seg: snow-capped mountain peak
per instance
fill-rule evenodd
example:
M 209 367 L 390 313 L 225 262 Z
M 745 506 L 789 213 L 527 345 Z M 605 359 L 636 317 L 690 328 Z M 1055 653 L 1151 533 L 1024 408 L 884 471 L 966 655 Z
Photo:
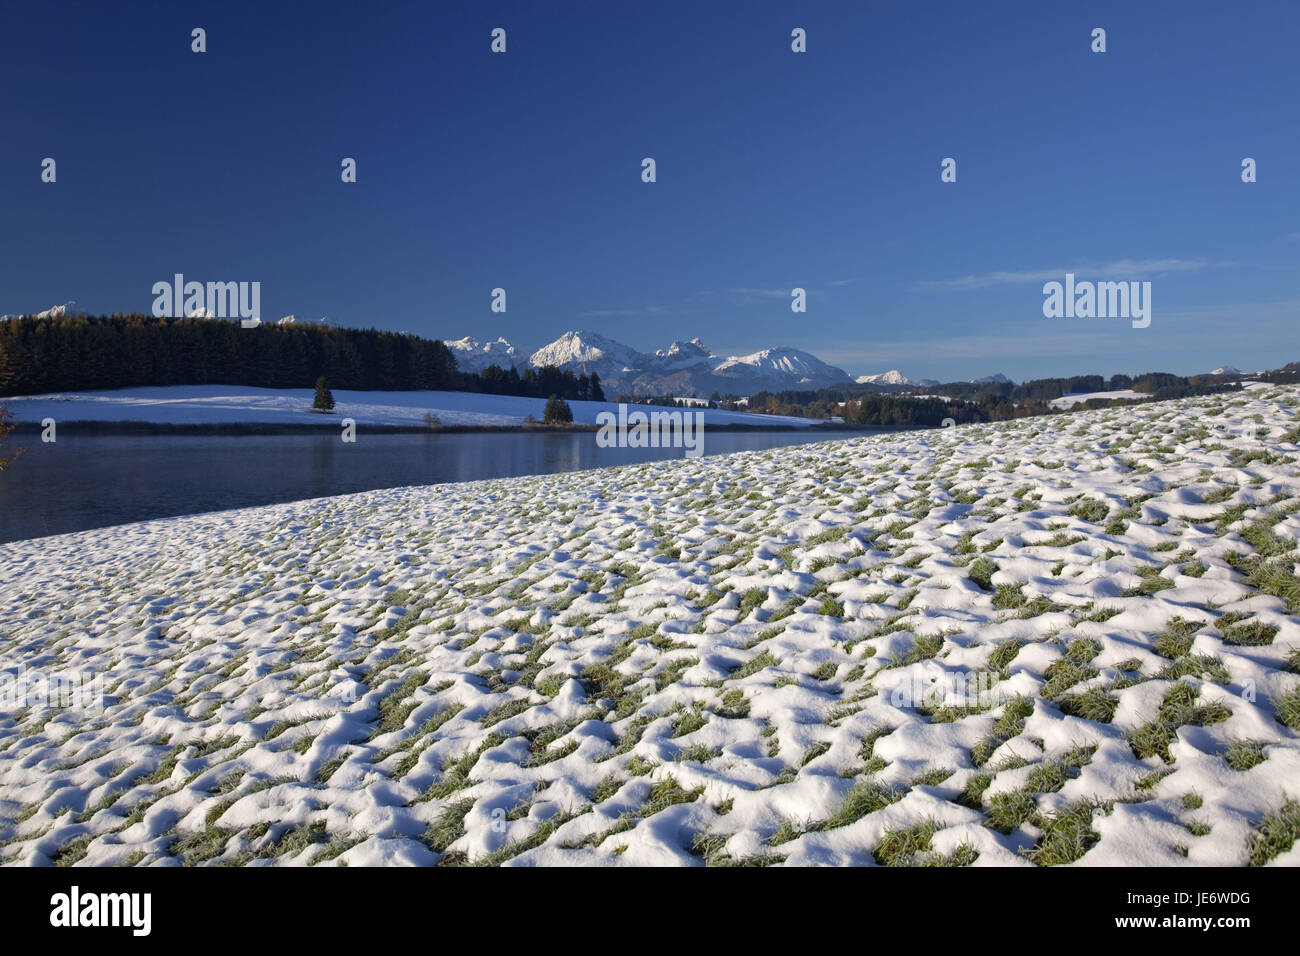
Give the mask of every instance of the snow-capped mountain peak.
M 633 370 L 644 364 L 644 356 L 636 350 L 596 333 L 578 330 L 566 332 L 559 338 L 533 353 L 529 359 L 531 364 L 538 367 L 550 365 L 563 368 L 567 367 L 582 366 L 581 371 L 591 371 L 584 367 L 610 363 L 624 370 Z
M 678 358 L 682 357 L 697 358 L 709 358 L 713 357 L 711 352 L 697 336 L 687 342 L 675 341 L 666 349 L 656 350 L 655 355 L 662 358 Z
M 859 376 L 855 381 L 859 384 L 909 385 L 915 384 L 898 370 L 891 370 L 886 372 Z
M 526 363 L 512 344 L 502 337 L 490 342 L 480 342 L 468 336 L 461 339 L 444 343 L 451 349 L 461 370 L 480 372 L 492 364 L 503 368 L 516 367 Z
M 46 318 L 61 317 L 67 315 L 69 307 L 76 303 L 74 299 L 62 304 L 53 306 L 45 310 L 35 313 L 35 318 Z
M 833 380 L 844 380 L 848 378 L 847 373 L 824 362 L 807 352 L 790 347 L 779 347 L 763 350 L 743 356 L 731 356 L 716 366 L 713 373 L 726 376 L 745 366 L 764 374 L 790 378 L 796 383 L 802 384 L 829 378 Z

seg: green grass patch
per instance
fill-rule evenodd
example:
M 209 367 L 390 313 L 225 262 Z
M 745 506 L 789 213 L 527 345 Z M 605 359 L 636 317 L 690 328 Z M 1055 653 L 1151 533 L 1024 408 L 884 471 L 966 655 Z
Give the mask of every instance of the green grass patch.
M 1300 837 L 1300 803 L 1288 801 L 1275 812 L 1264 817 L 1256 827 L 1249 846 L 1249 866 L 1263 866 L 1282 854 L 1288 852 Z
M 1240 772 L 1246 771 L 1264 762 L 1267 758 L 1263 742 L 1244 740 L 1235 740 L 1230 742 L 1224 754 L 1224 759 L 1233 770 Z
M 1168 691 L 1159 708 L 1157 718 L 1126 734 L 1133 753 L 1140 759 L 1159 757 L 1167 763 L 1173 762 L 1167 745 L 1174 739 L 1177 728 L 1185 725 L 1206 726 L 1227 720 L 1232 712 L 1222 703 L 1199 704 L 1199 689 L 1192 684 L 1180 682 Z
M 968 577 L 983 590 L 992 592 L 993 588 L 991 577 L 998 571 L 998 567 L 994 561 L 986 557 L 980 557 L 968 567 Z

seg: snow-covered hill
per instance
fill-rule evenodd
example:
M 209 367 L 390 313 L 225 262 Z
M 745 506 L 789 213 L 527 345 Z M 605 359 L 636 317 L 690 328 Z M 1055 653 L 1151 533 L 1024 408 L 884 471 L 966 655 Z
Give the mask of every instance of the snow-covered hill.
M 1085 405 L 1090 400 L 1095 399 L 1114 400 L 1119 399 L 1148 400 L 1152 398 L 1151 394 L 1129 390 L 1113 390 L 1107 391 L 1084 393 L 1068 393 L 1050 401 L 1052 407 L 1062 409 L 1068 409 L 1076 405 Z
M 1300 864 L 1300 633 L 1295 582 L 1300 502 L 1295 385 L 1075 414 L 933 430 L 556 475 L 388 490 L 142 523 L 0 545 L 0 676 L 84 678 L 87 700 L 63 707 L 9 706 L 0 724 L 0 863 L 327 865 L 431 864 L 657 866 L 710 864 L 1186 867 Z
M 8 406 L 17 422 L 40 422 L 49 417 L 57 423 L 74 421 L 141 422 L 168 424 L 228 424 L 232 423 L 320 425 L 350 417 L 359 425 L 417 426 L 424 424 L 426 414 L 432 414 L 444 425 L 501 426 L 523 424 L 528 416 L 543 418 L 545 399 L 448 391 L 370 391 L 332 390 L 337 405 L 329 417 L 311 411 L 314 389 L 268 389 L 240 386 L 164 386 L 117 390 L 74 392 L 0 398 L 0 403 Z M 810 419 L 704 409 L 705 425 L 751 425 L 805 427 L 813 423 Z M 615 402 L 569 401 L 577 424 L 595 424 L 598 411 L 618 409 Z

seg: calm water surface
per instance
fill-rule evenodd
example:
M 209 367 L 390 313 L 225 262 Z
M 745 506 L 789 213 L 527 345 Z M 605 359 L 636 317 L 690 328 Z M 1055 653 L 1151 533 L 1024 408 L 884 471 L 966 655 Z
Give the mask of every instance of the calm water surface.
M 162 517 L 253 506 L 392 487 L 552 473 L 683 457 L 683 450 L 598 448 L 594 433 L 545 433 L 361 435 L 356 443 L 345 444 L 335 435 L 199 436 L 61 435 L 56 443 L 41 443 L 38 435 L 11 435 L 5 445 L 27 449 L 8 470 L 0 472 L 0 543 Z M 762 449 L 864 434 L 801 430 L 784 432 L 706 432 L 705 447 L 708 455 Z

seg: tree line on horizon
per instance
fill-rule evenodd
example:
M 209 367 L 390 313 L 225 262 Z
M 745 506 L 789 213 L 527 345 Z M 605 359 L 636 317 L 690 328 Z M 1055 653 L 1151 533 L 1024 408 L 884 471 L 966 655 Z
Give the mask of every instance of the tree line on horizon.
M 803 391 L 761 392 L 749 398 L 748 409 L 756 412 L 828 419 L 838 417 L 850 425 L 893 427 L 940 427 L 947 418 L 958 424 L 1001 421 L 1062 412 L 1051 405 L 1051 400 L 1067 395 L 1131 390 L 1161 400 L 1239 389 L 1239 383 L 1203 376 L 1182 377 L 1170 373 L 1154 372 L 1136 376 L 1114 375 L 1107 379 L 1099 375 L 1037 379 L 1018 384 L 1009 382 L 958 382 L 926 388 L 926 396 L 891 391 L 880 392 L 853 385 Z M 1097 397 L 1084 403 L 1089 408 L 1146 400 L 1142 399 Z
M 323 375 L 331 388 L 358 390 L 456 390 L 545 398 L 604 401 L 597 374 L 579 375 L 550 366 L 523 370 L 491 368 L 479 374 L 459 370 L 453 351 L 441 341 L 376 329 L 349 329 L 310 323 L 243 328 L 238 321 L 203 318 L 158 318 L 137 313 L 106 316 L 74 315 L 14 318 L 0 323 L 0 394 L 27 395 L 65 391 L 156 386 L 217 384 L 272 388 L 310 388 Z
M 1018 384 L 1011 382 L 956 382 L 931 386 L 919 395 L 904 387 L 854 383 L 804 390 L 762 391 L 746 396 L 711 394 L 709 408 L 826 420 L 839 418 L 847 425 L 891 427 L 940 427 L 947 418 L 959 424 L 1008 420 L 1065 411 L 1052 407 L 1051 401 L 1064 395 L 1115 392 L 1132 390 L 1159 400 L 1237 389 L 1238 385 L 1227 376 L 1178 376 L 1171 373 L 1153 372 L 1135 376 L 1118 374 L 1107 377 L 1096 375 L 1035 379 Z M 641 396 L 620 394 L 617 402 L 691 408 L 699 404 L 670 396 Z M 1251 377 L 1271 381 L 1300 381 L 1300 362 L 1277 372 L 1257 374 Z M 1088 409 L 1145 400 L 1120 397 L 1091 399 L 1084 403 Z

